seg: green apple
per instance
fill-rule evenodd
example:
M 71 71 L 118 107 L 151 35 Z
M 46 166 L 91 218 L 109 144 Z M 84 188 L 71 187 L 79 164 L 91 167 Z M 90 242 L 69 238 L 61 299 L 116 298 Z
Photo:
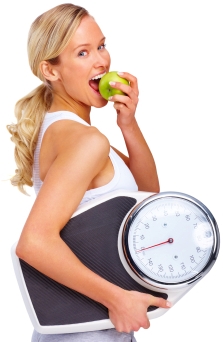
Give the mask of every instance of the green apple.
M 126 95 L 125 93 L 118 89 L 114 88 L 111 86 L 110 86 L 109 82 L 119 82 L 124 84 L 129 85 L 129 81 L 124 78 L 120 77 L 117 73 L 117 71 L 112 71 L 107 73 L 100 79 L 99 86 L 99 91 L 101 95 L 104 99 L 108 100 L 108 98 L 112 96 L 117 94 L 122 95 Z

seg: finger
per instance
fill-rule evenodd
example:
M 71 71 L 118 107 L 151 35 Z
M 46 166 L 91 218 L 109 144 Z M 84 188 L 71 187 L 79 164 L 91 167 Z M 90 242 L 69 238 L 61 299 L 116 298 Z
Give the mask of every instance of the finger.
M 154 306 L 164 308 L 169 308 L 171 307 L 171 303 L 167 300 L 164 299 L 160 297 L 157 297 L 149 295 L 149 306 Z
M 142 325 L 141 324 L 142 328 L 147 329 L 150 327 L 150 322 L 147 316 L 146 315 L 147 318 L 143 324 Z
M 126 115 L 128 114 L 129 116 L 131 113 L 130 109 L 129 111 L 130 107 L 129 109 L 125 104 L 119 102 L 115 102 L 113 105 L 113 106 L 116 110 L 117 111 L 121 112 L 119 111 L 123 112 L 121 113 Z
M 131 108 L 133 106 L 135 107 L 137 105 L 137 101 L 136 100 L 134 101 L 130 98 L 127 96 L 120 95 L 116 94 L 117 95 L 113 95 L 109 100 L 115 103 L 122 103 L 128 107 Z
M 138 92 L 135 91 L 131 86 L 124 84 L 120 82 L 109 82 L 109 83 L 111 87 L 119 90 L 123 92 L 128 97 L 132 99 L 132 101 L 136 102 L 137 105 L 138 99 Z M 124 97 L 122 94 L 121 96 L 124 98 Z M 108 99 L 111 100 L 111 97 Z M 116 96 L 115 94 L 113 97 Z
M 118 72 L 118 75 L 123 78 L 127 79 L 129 81 L 132 88 L 135 92 L 138 97 L 139 94 L 138 87 L 138 83 L 137 78 L 129 73 L 125 72 Z
M 120 104 L 124 104 L 126 107 L 127 108 L 132 111 L 135 112 L 137 104 L 138 104 L 138 98 L 132 99 L 127 96 L 119 95 L 115 95 L 110 98 L 110 101 L 114 102 L 116 105 L 116 103 Z
M 126 104 L 126 106 L 130 107 L 132 104 L 135 108 L 137 106 L 139 101 L 138 97 L 134 94 L 132 92 L 132 94 L 130 97 L 129 94 L 125 94 L 128 96 L 119 95 L 119 94 L 114 95 L 108 99 L 110 100 L 108 101 L 117 102 L 118 102 Z

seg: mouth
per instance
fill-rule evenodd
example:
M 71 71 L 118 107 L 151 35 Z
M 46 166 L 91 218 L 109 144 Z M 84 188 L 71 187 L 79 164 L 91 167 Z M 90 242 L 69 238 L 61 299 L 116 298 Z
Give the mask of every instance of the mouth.
M 99 85 L 100 79 L 107 73 L 105 72 L 100 74 L 99 74 L 90 79 L 89 82 L 90 87 L 99 94 Z

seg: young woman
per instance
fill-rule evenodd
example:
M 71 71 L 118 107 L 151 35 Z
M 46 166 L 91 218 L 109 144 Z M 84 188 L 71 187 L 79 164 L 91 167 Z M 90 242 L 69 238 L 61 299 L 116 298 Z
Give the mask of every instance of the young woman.
M 34 331 L 32 341 L 134 341 L 133 332 L 141 328 L 149 328 L 150 324 L 146 314 L 148 306 L 153 305 L 168 308 L 170 303 L 161 298 L 133 291 L 127 291 L 105 280 L 84 266 L 60 237 L 60 232 L 79 205 L 96 197 L 117 189 L 140 190 L 154 192 L 159 192 L 159 183 L 155 163 L 149 148 L 136 122 L 135 113 L 138 101 L 138 93 L 137 78 L 126 72 L 120 74 L 129 81 L 130 86 L 113 82 L 112 86 L 123 91 L 127 96 L 117 95 L 110 98 L 117 113 L 117 123 L 123 135 L 128 151 L 128 158 L 111 146 L 107 138 L 96 128 L 91 126 L 90 115 L 91 107 L 101 108 L 107 104 L 98 91 L 98 82 L 101 76 L 110 70 L 110 56 L 105 47 L 105 37 L 92 16 L 83 8 L 70 4 L 62 4 L 44 13 L 35 20 L 30 29 L 28 41 L 28 49 L 30 66 L 33 72 L 43 82 L 39 87 L 17 102 L 15 109 L 17 124 L 7 126 L 15 144 L 15 157 L 18 168 L 11 182 L 24 192 L 24 185 L 34 186 L 37 196 L 35 202 L 22 231 L 16 250 L 17 255 L 38 270 L 57 281 L 103 304 L 108 308 L 109 316 L 115 328 L 93 332 L 53 335 L 42 335 Z

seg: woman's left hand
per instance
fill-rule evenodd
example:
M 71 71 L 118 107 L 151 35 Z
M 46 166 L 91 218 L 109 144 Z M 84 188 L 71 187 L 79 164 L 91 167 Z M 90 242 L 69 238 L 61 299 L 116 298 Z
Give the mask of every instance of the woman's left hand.
M 119 95 L 117 94 L 109 98 L 109 102 L 110 101 L 114 102 L 114 107 L 116 110 L 118 115 L 117 119 L 117 123 L 118 125 L 121 129 L 126 127 L 132 124 L 132 123 L 135 119 L 135 115 L 136 109 L 138 102 L 138 96 L 139 94 L 137 78 L 130 74 L 126 72 L 118 72 L 118 75 L 123 78 L 127 79 L 129 81 L 129 85 L 124 84 L 119 82 L 112 82 L 110 83 L 111 87 L 118 89 L 125 93 L 127 95 Z

